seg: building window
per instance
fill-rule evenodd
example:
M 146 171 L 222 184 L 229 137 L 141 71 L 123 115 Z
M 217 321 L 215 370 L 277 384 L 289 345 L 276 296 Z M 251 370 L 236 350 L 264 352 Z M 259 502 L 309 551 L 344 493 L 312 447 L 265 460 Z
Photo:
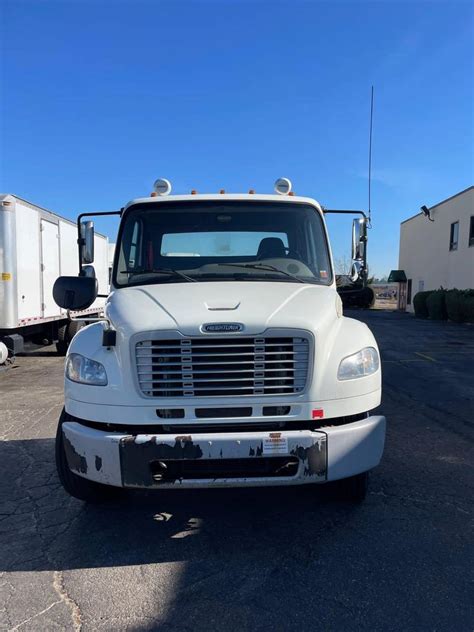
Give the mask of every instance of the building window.
M 418 285 L 418 291 L 420 292 L 424 291 L 424 280 L 419 280 Z
M 474 216 L 471 216 L 470 219 L 469 239 L 469 246 L 474 246 Z
M 407 284 L 407 305 L 409 305 L 411 304 L 412 286 L 412 279 L 408 279 Z
M 459 228 L 459 221 L 452 223 L 450 229 L 450 245 L 449 247 L 450 251 L 455 250 L 457 250 L 458 246 Z

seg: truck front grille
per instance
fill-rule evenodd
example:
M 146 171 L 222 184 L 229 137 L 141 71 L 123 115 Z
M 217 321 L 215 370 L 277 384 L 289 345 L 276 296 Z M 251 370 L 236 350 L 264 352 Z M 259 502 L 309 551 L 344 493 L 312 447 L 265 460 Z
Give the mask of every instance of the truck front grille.
M 308 374 L 309 352 L 309 339 L 304 337 L 206 337 L 200 338 L 165 339 L 141 341 L 136 344 L 136 358 L 139 386 L 144 395 L 157 398 L 228 396 L 274 395 L 298 394 L 304 390 Z

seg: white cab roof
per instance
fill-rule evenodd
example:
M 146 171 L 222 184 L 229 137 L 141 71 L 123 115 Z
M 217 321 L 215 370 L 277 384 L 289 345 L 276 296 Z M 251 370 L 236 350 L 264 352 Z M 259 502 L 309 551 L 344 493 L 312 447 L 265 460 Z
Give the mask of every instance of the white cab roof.
M 318 201 L 308 197 L 268 194 L 225 194 L 194 194 L 182 195 L 160 196 L 139 198 L 132 200 L 125 205 L 124 210 L 131 206 L 136 204 L 159 203 L 189 201 L 219 201 L 223 202 L 230 201 L 241 201 L 245 200 L 254 202 L 259 201 L 285 203 L 305 203 L 313 206 L 323 214 L 323 209 Z

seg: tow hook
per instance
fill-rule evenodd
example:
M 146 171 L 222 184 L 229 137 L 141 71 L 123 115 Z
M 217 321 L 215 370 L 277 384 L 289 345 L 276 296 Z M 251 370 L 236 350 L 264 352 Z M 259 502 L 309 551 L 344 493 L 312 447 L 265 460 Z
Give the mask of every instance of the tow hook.
M 159 472 L 155 472 L 153 475 L 153 480 L 158 481 L 156 482 L 163 480 L 163 473 Z M 165 462 L 159 461 L 157 464 L 161 470 L 167 470 L 168 468 Z

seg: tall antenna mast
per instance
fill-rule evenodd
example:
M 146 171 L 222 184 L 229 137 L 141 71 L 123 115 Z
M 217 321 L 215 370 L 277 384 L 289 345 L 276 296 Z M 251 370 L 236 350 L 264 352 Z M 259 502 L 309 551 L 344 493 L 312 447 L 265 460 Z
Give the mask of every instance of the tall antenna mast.
M 371 226 L 371 174 L 372 152 L 372 141 L 373 119 L 374 93 L 374 88 L 372 85 L 371 90 L 371 98 L 370 115 L 369 138 L 369 144 L 368 167 L 368 222 L 370 228 Z

